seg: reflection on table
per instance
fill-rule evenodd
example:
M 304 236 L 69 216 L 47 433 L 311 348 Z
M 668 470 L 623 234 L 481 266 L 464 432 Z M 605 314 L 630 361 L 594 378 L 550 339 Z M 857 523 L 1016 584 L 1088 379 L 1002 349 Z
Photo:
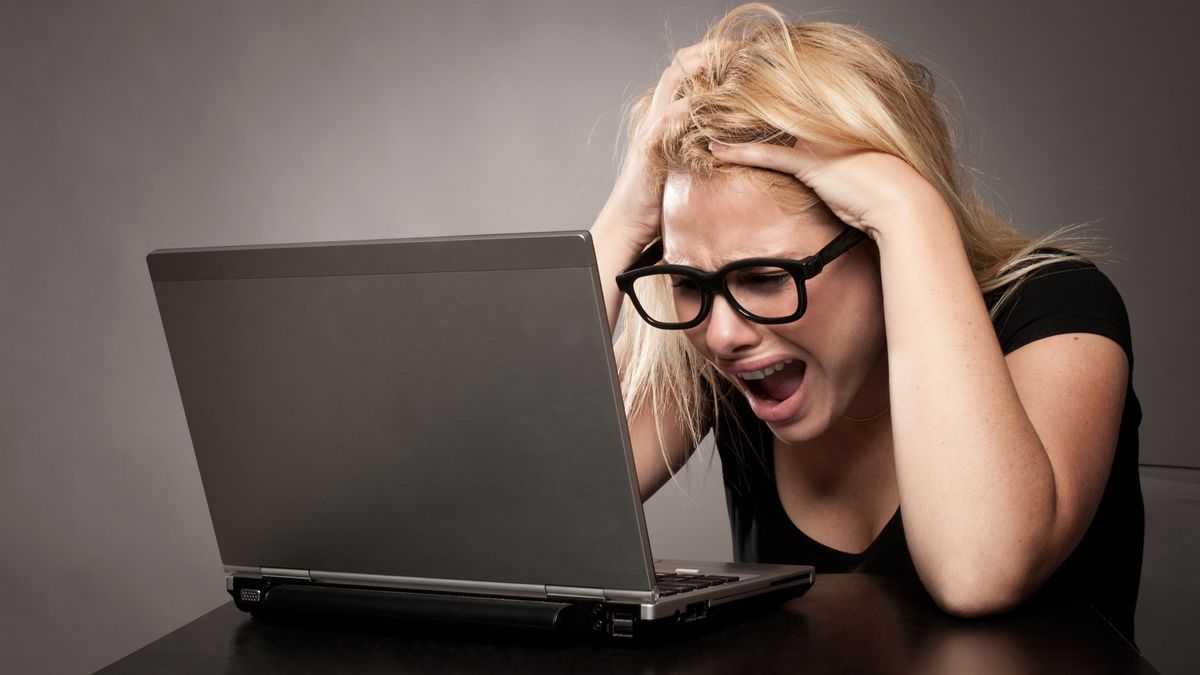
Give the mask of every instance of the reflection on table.
M 555 642 L 536 635 L 329 618 L 294 621 L 258 621 L 227 604 L 107 668 L 102 673 L 183 672 L 265 673 L 307 671 L 399 672 L 648 673 L 728 673 L 741 672 L 989 674 L 1060 673 L 1155 673 L 1138 652 L 1083 601 L 1043 598 L 1007 615 L 979 620 L 958 620 L 941 612 L 921 589 L 871 575 L 820 575 L 810 593 L 766 613 L 648 643 L 611 641 Z

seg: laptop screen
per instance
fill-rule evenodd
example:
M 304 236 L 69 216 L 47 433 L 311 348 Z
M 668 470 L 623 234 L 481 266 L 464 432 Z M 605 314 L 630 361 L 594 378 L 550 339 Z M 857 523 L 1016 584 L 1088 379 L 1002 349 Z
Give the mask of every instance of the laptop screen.
M 590 239 L 585 232 L 163 251 L 147 258 L 222 559 L 227 566 L 271 567 L 377 575 L 643 590 L 651 587 L 652 570 Z

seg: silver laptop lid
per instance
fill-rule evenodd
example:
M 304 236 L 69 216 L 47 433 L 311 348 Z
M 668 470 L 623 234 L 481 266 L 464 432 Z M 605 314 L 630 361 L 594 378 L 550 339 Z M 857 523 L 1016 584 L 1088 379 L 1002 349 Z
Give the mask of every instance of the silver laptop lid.
M 590 237 L 586 232 L 154 251 L 147 259 L 222 559 L 227 567 L 262 567 L 502 583 L 649 590 L 654 576 Z

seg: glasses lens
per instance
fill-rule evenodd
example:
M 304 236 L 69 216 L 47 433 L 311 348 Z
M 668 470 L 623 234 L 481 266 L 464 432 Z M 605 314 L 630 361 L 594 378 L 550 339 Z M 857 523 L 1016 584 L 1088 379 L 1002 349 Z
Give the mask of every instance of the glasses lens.
M 799 309 L 801 300 L 801 292 L 795 277 L 785 269 L 771 266 L 763 266 L 737 269 L 729 273 L 724 280 L 730 293 L 740 306 L 755 316 L 767 319 L 775 319 L 789 317 Z
M 640 277 L 634 281 L 633 291 L 644 313 L 654 321 L 667 324 L 684 323 L 691 321 L 699 314 L 702 304 L 702 294 L 696 282 L 687 276 L 675 274 L 654 274 Z

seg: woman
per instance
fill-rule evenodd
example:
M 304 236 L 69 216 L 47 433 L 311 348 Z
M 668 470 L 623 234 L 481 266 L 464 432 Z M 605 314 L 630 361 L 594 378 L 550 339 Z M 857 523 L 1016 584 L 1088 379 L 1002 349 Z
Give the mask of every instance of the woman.
M 1142 508 L 1136 463 L 1139 408 L 1130 386 L 1131 349 L 1126 311 L 1110 282 L 1067 242 L 1023 236 L 977 201 L 959 176 L 928 72 L 852 26 L 822 23 L 790 24 L 771 7 L 748 4 L 725 16 L 699 44 L 680 50 L 660 81 L 634 108 L 628 156 L 609 199 L 592 228 L 610 321 L 615 326 L 623 296 L 630 303 L 618 353 L 642 497 L 648 498 L 686 461 L 703 435 L 713 429 L 722 461 L 737 560 L 813 564 L 820 571 L 862 571 L 915 576 L 944 610 L 965 617 L 1014 609 L 1039 591 L 1080 593 L 1131 639 L 1141 560 Z

